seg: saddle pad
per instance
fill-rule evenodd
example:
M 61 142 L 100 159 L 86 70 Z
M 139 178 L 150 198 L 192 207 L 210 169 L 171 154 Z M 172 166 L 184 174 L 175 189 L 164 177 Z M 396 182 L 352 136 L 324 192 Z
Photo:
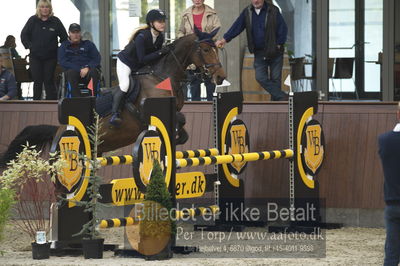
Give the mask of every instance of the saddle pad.
M 96 98 L 96 112 L 101 116 L 99 117 L 104 117 L 110 114 L 111 114 L 112 105 L 113 99 L 113 95 L 111 90 L 110 90 L 105 93 L 100 95 Z
M 137 99 L 138 96 L 141 89 L 141 87 L 140 83 L 135 77 L 131 77 L 130 80 L 130 87 L 128 91 L 126 96 L 127 102 L 129 102 L 134 103 Z
M 113 92 L 115 89 L 119 89 L 118 87 L 107 90 L 101 94 L 96 98 L 96 112 L 102 117 L 109 116 L 107 115 L 111 114 L 113 98 Z M 131 78 L 130 87 L 125 98 L 125 103 L 134 103 L 136 100 L 139 94 L 140 90 L 141 89 L 140 82 Z M 124 108 L 126 108 L 125 106 L 124 104 Z

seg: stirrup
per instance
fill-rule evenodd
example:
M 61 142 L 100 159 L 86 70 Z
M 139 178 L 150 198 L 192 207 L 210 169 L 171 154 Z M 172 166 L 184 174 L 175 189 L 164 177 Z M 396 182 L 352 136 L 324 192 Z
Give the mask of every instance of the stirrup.
M 121 125 L 122 121 L 122 120 L 119 113 L 116 113 L 112 114 L 112 116 L 109 122 L 112 125 L 117 127 Z

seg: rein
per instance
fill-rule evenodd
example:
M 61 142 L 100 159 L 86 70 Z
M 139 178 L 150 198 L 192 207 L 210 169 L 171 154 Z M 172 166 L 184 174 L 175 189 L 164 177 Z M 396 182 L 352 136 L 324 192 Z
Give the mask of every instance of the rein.
M 211 76 L 213 74 L 209 69 L 216 66 L 220 68 L 223 66 L 220 62 L 207 64 L 202 53 L 201 49 L 200 44 L 203 43 L 207 42 L 209 40 L 203 40 L 199 41 L 195 41 L 196 45 L 192 47 L 190 51 L 185 58 L 182 64 L 176 56 L 173 50 L 170 51 L 170 52 L 177 63 L 179 67 L 182 72 L 185 72 L 183 66 L 187 61 L 193 50 L 196 49 L 197 54 L 198 52 L 199 57 L 202 62 L 202 66 L 200 67 L 205 71 L 201 71 L 207 76 Z M 212 47 L 211 44 L 210 47 Z
M 194 50 L 198 55 L 202 65 L 199 68 L 201 71 L 200 75 L 211 76 L 214 74 L 209 69 L 213 67 L 217 67 L 221 68 L 222 66 L 221 62 L 207 64 L 205 59 L 201 50 L 200 44 L 204 42 L 207 42 L 209 40 L 203 40 L 199 41 L 197 40 L 194 45 L 191 46 L 190 50 L 186 55 L 183 61 L 182 62 L 177 58 L 176 54 L 173 49 L 169 50 L 168 54 L 171 54 L 178 66 L 180 72 L 185 73 L 186 69 L 184 67 L 186 64 L 189 58 Z M 166 76 L 158 71 L 152 71 L 151 75 L 152 74 L 158 76 L 161 80 L 166 78 L 162 78 Z M 167 60 L 164 60 L 164 67 L 161 69 L 165 69 L 165 65 L 167 62 Z M 187 79 L 183 79 L 180 81 L 187 81 Z M 211 45 L 210 46 L 212 49 Z

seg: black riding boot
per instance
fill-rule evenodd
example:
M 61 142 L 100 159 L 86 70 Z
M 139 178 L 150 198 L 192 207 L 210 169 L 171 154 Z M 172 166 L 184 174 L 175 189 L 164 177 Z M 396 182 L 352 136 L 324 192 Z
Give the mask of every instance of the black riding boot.
M 122 108 L 123 99 L 126 93 L 118 89 L 115 93 L 113 97 L 112 114 L 112 116 L 109 122 L 111 125 L 116 126 L 120 126 L 122 122 L 122 120 L 120 116 L 121 106 Z

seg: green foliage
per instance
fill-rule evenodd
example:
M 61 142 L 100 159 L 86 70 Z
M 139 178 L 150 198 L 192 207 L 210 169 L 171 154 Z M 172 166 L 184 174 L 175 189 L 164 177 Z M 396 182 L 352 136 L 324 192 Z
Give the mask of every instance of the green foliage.
M 57 175 L 62 175 L 66 162 L 60 158 L 58 154 L 50 154 L 50 158 L 45 158 L 41 157 L 42 151 L 37 150 L 35 146 L 30 146 L 28 142 L 23 148 L 22 152 L 17 155 L 16 159 L 9 162 L 7 168 L 0 177 L 0 205 L 0 224 L 5 223 L 9 217 L 7 213 L 14 203 L 16 212 L 20 219 L 15 220 L 15 224 L 24 232 L 28 234 L 33 241 L 37 231 L 44 231 L 48 233 L 50 229 L 50 225 L 46 220 L 50 213 L 50 204 L 55 201 L 54 187 L 50 179 L 55 180 Z M 21 199 L 22 194 L 26 195 L 27 199 Z
M 49 159 L 42 158 L 41 155 L 42 151 L 36 149 L 36 146 L 30 146 L 28 142 L 23 148 L 22 152 L 18 154 L 16 158 L 8 163 L 8 167 L 2 174 L 0 178 L 0 185 L 5 188 L 15 188 L 17 191 L 17 196 L 19 191 L 21 191 L 26 183 L 33 179 L 37 182 L 42 182 L 46 176 L 50 176 L 53 181 L 55 181 L 56 176 L 63 173 L 62 170 L 65 166 L 65 161 L 59 158 L 58 153 L 51 154 Z
M 3 238 L 3 234 L 5 226 L 10 216 L 10 211 L 15 202 L 15 191 L 11 189 L 3 188 L 1 189 L 0 190 L 0 242 Z
M 163 206 L 169 210 L 171 210 L 172 206 L 171 196 L 167 188 L 162 170 L 160 165 L 158 161 L 155 160 L 149 184 L 147 187 L 146 192 L 145 199 L 149 201 L 153 201 L 159 203 Z
M 176 226 L 171 217 L 174 217 L 175 213 L 170 213 L 173 206 L 170 194 L 166 185 L 164 176 L 160 165 L 158 161 L 154 161 L 153 169 L 151 175 L 150 182 L 146 189 L 145 200 L 143 203 L 143 212 L 145 219 L 142 221 L 140 233 L 144 236 L 160 238 L 166 235 L 174 234 Z
M 99 237 L 99 233 L 96 228 L 99 223 L 99 207 L 103 205 L 99 201 L 101 197 L 99 190 L 102 183 L 102 177 L 96 174 L 101 167 L 100 163 L 97 159 L 97 154 L 98 146 L 103 142 L 100 140 L 101 136 L 99 132 L 101 127 L 100 119 L 99 115 L 95 111 L 94 124 L 89 127 L 89 131 L 88 133 L 90 142 L 93 148 L 92 151 L 91 158 L 84 157 L 85 165 L 89 165 L 91 172 L 88 178 L 88 188 L 86 192 L 88 196 L 88 201 L 84 201 L 74 202 L 79 206 L 84 207 L 84 212 L 87 212 L 91 214 L 91 219 L 87 223 L 82 226 L 82 230 L 73 236 L 81 235 L 85 238 L 94 239 Z

